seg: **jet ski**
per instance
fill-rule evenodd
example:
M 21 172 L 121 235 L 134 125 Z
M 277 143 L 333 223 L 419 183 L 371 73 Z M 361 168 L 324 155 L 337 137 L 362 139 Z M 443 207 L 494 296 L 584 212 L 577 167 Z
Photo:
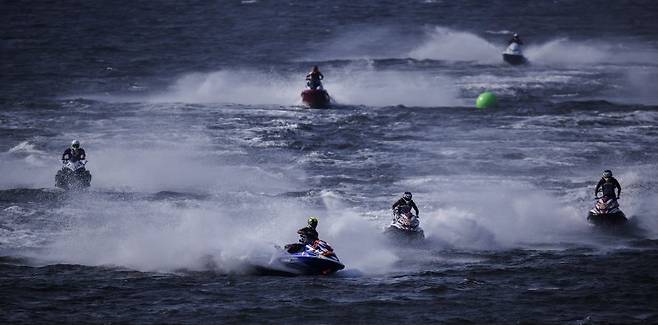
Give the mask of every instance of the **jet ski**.
M 318 82 L 317 84 L 313 84 L 313 86 L 310 81 L 307 85 L 308 88 L 302 91 L 301 95 L 303 103 L 309 108 L 325 108 L 329 106 L 331 99 L 327 91 L 323 89 L 322 85 Z
M 392 223 L 385 229 L 384 233 L 394 240 L 414 241 L 423 240 L 424 238 L 424 231 L 419 225 L 418 217 L 411 212 L 411 208 L 408 206 L 399 206 L 394 210 Z
M 521 49 L 521 45 L 513 41 L 506 49 L 503 53 L 503 60 L 508 63 L 512 65 L 519 65 L 527 63 L 527 59 L 524 56 Z
M 593 209 L 590 210 L 587 218 L 590 223 L 597 226 L 618 226 L 626 223 L 627 219 L 624 213 L 620 210 L 618 202 L 615 198 L 610 198 L 606 196 L 596 198 L 597 201 Z
M 80 190 L 89 187 L 92 177 L 90 172 L 86 168 L 86 161 L 73 161 L 69 160 L 65 162 L 63 167 L 57 173 L 55 177 L 55 186 L 65 190 Z
M 272 267 L 276 267 L 276 271 L 281 272 L 285 272 L 293 274 L 316 275 L 326 275 L 331 274 L 343 269 L 345 267 L 340 261 L 334 252 L 332 247 L 323 240 L 316 240 L 310 244 L 297 243 L 288 245 L 282 251 L 281 255 L 276 259 L 275 263 L 270 263 Z

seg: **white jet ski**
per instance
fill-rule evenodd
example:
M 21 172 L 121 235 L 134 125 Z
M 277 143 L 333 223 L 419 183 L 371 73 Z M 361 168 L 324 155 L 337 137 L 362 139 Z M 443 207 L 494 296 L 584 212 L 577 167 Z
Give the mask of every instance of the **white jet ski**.
M 512 65 L 519 65 L 527 63 L 527 60 L 524 56 L 521 47 L 521 45 L 513 41 L 506 49 L 503 53 L 503 60 L 508 63 Z

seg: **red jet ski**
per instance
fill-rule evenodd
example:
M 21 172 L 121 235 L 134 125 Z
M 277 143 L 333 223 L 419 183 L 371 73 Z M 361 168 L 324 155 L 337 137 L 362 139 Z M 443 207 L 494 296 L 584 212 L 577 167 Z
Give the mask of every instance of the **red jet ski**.
M 327 108 L 330 104 L 330 97 L 327 91 L 323 89 L 315 88 L 317 89 L 306 89 L 301 92 L 302 101 L 305 105 L 310 108 Z

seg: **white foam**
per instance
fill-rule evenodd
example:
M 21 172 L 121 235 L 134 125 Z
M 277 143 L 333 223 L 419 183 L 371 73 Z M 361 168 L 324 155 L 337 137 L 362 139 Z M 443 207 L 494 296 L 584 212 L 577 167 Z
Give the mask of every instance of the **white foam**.
M 560 38 L 539 45 L 535 45 L 531 43 L 525 48 L 525 54 L 533 64 L 568 65 L 575 65 L 605 63 L 634 64 L 641 64 L 645 63 L 654 64 L 658 63 L 657 59 L 658 55 L 655 51 L 648 49 L 636 44 L 620 44 L 596 40 L 590 41 L 576 41 L 565 38 Z
M 326 82 L 326 87 L 338 103 L 347 104 L 358 104 L 374 106 L 393 106 L 397 105 L 426 107 L 449 106 L 458 106 L 464 104 L 459 98 L 459 90 L 450 78 L 443 76 L 434 76 L 417 72 L 387 71 L 353 71 Z
M 276 73 L 248 70 L 222 70 L 209 73 L 193 73 L 185 75 L 178 79 L 168 92 L 149 97 L 147 100 L 154 102 L 216 103 L 225 103 L 255 105 L 273 105 L 277 104 L 288 105 L 293 105 L 299 101 L 299 93 L 304 85 L 303 76 L 301 71 L 298 81 L 289 76 L 284 76 Z
M 428 39 L 423 43 L 408 53 L 408 57 L 416 59 L 427 59 L 453 61 L 475 61 L 485 63 L 494 63 L 500 61 L 501 48 L 472 33 L 441 27 L 437 27 L 428 33 Z
M 338 104 L 384 106 L 394 105 L 417 106 L 446 106 L 462 104 L 458 99 L 459 91 L 448 77 L 426 74 L 419 72 L 384 71 L 374 70 L 367 66 L 353 65 L 339 69 L 324 69 L 325 78 L 324 87 Z M 169 92 L 148 97 L 146 100 L 156 102 L 219 103 L 228 103 L 248 105 L 297 105 L 301 103 L 300 93 L 304 88 L 304 71 L 297 75 L 282 75 L 252 71 L 223 70 L 206 74 L 197 73 L 184 76 L 177 80 Z
M 0 180 L 0 188 L 35 187 L 41 187 L 53 182 L 54 174 L 59 166 L 59 161 L 57 157 L 49 157 L 47 153 L 33 148 L 33 144 L 26 144 L 29 142 L 23 142 L 5 153 L 0 154 L 0 172 L 3 176 Z
M 34 144 L 29 141 L 23 141 L 8 150 L 9 153 L 21 153 L 25 154 L 42 153 L 42 151 L 37 149 L 36 148 Z
M 120 201 L 97 198 L 93 200 L 80 200 L 78 205 L 61 207 L 54 213 L 67 219 L 68 227 L 57 234 L 52 234 L 51 242 L 27 255 L 45 263 L 70 263 L 95 266 L 119 266 L 144 271 L 170 272 L 180 270 L 216 270 L 220 272 L 241 272 L 253 265 L 261 265 L 275 252 L 273 246 L 297 241 L 296 230 L 304 225 L 309 214 L 320 216 L 319 231 L 321 238 L 326 239 L 349 269 L 373 273 L 386 272 L 397 259 L 395 255 L 382 247 L 380 235 L 373 225 L 350 211 L 339 208 L 341 198 L 326 192 L 324 197 L 330 211 L 306 207 L 285 198 L 248 197 L 237 200 L 199 201 Z
M 488 249 L 512 247 L 529 243 L 552 243 L 572 240 L 576 234 L 587 231 L 588 226 L 584 217 L 587 212 L 580 211 L 577 205 L 566 202 L 561 198 L 523 182 L 494 180 L 481 177 L 481 179 L 450 179 L 442 178 L 440 182 L 433 179 L 424 179 L 419 183 L 407 183 L 424 189 L 425 193 L 416 193 L 415 198 L 425 206 L 421 211 L 421 221 L 427 237 L 439 242 L 444 242 L 452 246 L 470 249 Z M 435 184 L 441 184 L 434 192 Z
M 102 148 L 94 152 L 93 161 L 88 165 L 94 176 L 92 183 L 93 187 L 110 188 L 117 188 L 133 191 L 144 191 L 149 192 L 166 190 L 173 191 L 214 192 L 227 190 L 236 191 L 258 191 L 275 192 L 284 191 L 292 187 L 293 180 L 280 173 L 273 173 L 259 167 L 247 165 L 236 166 L 223 164 L 220 157 L 205 155 L 204 150 L 194 146 L 157 147 L 127 150 L 112 146 Z M 301 171 L 290 170 L 290 174 L 303 175 Z

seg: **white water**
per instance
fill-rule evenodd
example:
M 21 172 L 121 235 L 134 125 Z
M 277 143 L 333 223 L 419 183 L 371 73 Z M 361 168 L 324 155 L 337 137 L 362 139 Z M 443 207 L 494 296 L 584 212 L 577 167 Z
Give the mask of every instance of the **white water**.
M 483 63 L 496 63 L 500 61 L 500 54 L 502 51 L 499 46 L 489 42 L 483 38 L 472 33 L 441 27 L 437 27 L 433 30 L 430 30 L 427 34 L 427 39 L 422 43 L 408 53 L 407 56 L 416 59 L 423 60 L 427 59 L 451 61 L 475 61 Z
M 272 250 L 273 245 L 297 241 L 295 232 L 311 214 L 320 216 L 320 235 L 331 244 L 347 267 L 369 273 L 384 273 L 398 268 L 397 262 L 408 258 L 382 239 L 381 230 L 388 222 L 391 197 L 374 199 L 366 188 L 388 185 L 393 191 L 410 186 L 416 194 L 430 249 L 454 248 L 472 250 L 504 249 L 536 244 L 560 246 L 564 243 L 592 244 L 584 217 L 591 204 L 588 188 L 557 193 L 517 179 L 493 175 L 474 169 L 468 177 L 403 177 L 397 184 L 337 185 L 320 193 L 321 205 L 313 204 L 314 195 L 295 197 L 283 193 L 309 190 L 315 178 L 334 176 L 344 164 L 363 169 L 394 161 L 394 151 L 374 151 L 367 166 L 358 161 L 330 161 L 319 174 L 308 175 L 303 166 L 313 164 L 293 150 L 279 149 L 287 132 L 303 136 L 316 132 L 315 127 L 349 115 L 352 108 L 325 112 L 311 112 L 288 108 L 299 103 L 299 91 L 304 87 L 303 72 L 295 73 L 234 68 L 204 73 L 191 73 L 175 79 L 170 88 L 150 95 L 108 98 L 118 111 L 124 102 L 139 103 L 125 117 L 82 120 L 80 128 L 66 133 L 61 124 L 55 137 L 22 139 L 1 155 L 2 188 L 51 187 L 59 156 L 71 138 L 81 138 L 88 151 L 93 178 L 91 193 L 59 203 L 45 202 L 43 215 L 21 203 L 1 210 L 11 224 L 2 224 L 3 245 L 29 249 L 26 254 L 42 262 L 111 265 L 148 271 L 207 270 L 238 272 Z M 482 139 L 501 142 L 500 149 L 477 146 L 458 148 L 449 167 L 458 168 L 478 150 L 508 150 L 515 140 L 526 146 L 515 148 L 531 156 L 510 162 L 510 168 L 547 167 L 582 171 L 584 182 L 595 182 L 599 171 L 591 172 L 592 164 L 613 164 L 625 189 L 621 208 L 653 236 L 658 234 L 656 190 L 648 180 L 655 179 L 655 164 L 620 160 L 625 150 L 640 151 L 654 140 L 650 134 L 636 142 L 619 143 L 654 125 L 655 114 L 646 111 L 563 115 L 557 114 L 523 116 L 499 115 L 507 106 L 496 112 L 476 113 L 482 119 L 490 119 L 493 127 L 481 132 L 464 123 L 459 132 L 478 134 Z M 489 70 L 448 75 L 440 69 L 411 69 L 377 68 L 372 59 L 378 56 L 366 47 L 357 56 L 366 60 L 322 66 L 326 87 L 339 104 L 377 106 L 464 106 L 461 92 L 488 88 L 506 97 L 538 89 L 554 94 L 554 89 L 601 83 L 586 66 L 620 62 L 614 47 L 603 42 L 586 43 L 560 39 L 536 45 L 529 41 L 526 51 L 534 66 L 557 67 L 553 70 L 515 70 L 507 75 Z M 398 44 L 391 57 L 498 64 L 502 48 L 477 34 L 440 28 L 429 29 L 423 37 Z M 655 103 L 655 72 L 643 67 L 623 68 L 626 72 L 613 86 L 642 103 Z M 425 150 L 460 146 L 427 136 L 442 131 L 444 120 L 438 119 L 420 135 L 418 142 L 407 142 L 405 133 L 384 144 L 397 142 Z M 563 129 L 584 126 L 583 137 L 606 136 L 590 147 L 574 138 L 564 142 L 549 138 Z M 586 161 L 576 153 L 608 149 L 613 161 Z M 381 210 L 363 211 L 352 196 L 382 201 Z M 49 220 L 53 228 L 34 230 L 21 221 L 29 218 Z M 635 51 L 630 60 L 636 63 L 656 63 L 650 52 Z M 182 192 L 182 198 L 160 199 L 151 197 L 162 191 Z M 331 149 L 322 148 L 309 155 L 339 155 Z M 339 58 L 346 49 L 326 52 L 327 59 Z M 262 105 L 266 108 L 226 107 L 222 104 Z M 265 122 L 245 123 L 252 117 L 261 117 Z M 557 175 L 567 185 L 572 177 Z M 399 164 L 413 172 L 415 164 Z M 388 32 L 374 33 L 386 39 Z M 421 159 L 418 166 L 433 163 Z M 287 106 L 279 111 L 268 106 Z M 392 125 L 373 125 L 384 130 Z M 358 143 L 359 138 L 340 139 Z M 338 136 L 331 131 L 321 137 Z M 375 214 L 374 220 L 363 217 Z
M 393 106 L 397 105 L 414 106 L 451 106 L 463 104 L 458 98 L 459 92 L 450 78 L 444 76 L 428 74 L 416 71 L 378 71 L 366 66 L 351 65 L 337 69 L 328 68 L 322 70 L 325 77 L 324 86 L 336 102 L 340 104 L 379 106 Z M 300 105 L 300 93 L 305 88 L 304 72 L 294 75 L 282 75 L 274 73 L 251 71 L 222 70 L 210 73 L 197 73 L 184 76 L 177 80 L 169 92 L 150 97 L 146 100 L 153 102 L 215 103 L 253 105 Z

